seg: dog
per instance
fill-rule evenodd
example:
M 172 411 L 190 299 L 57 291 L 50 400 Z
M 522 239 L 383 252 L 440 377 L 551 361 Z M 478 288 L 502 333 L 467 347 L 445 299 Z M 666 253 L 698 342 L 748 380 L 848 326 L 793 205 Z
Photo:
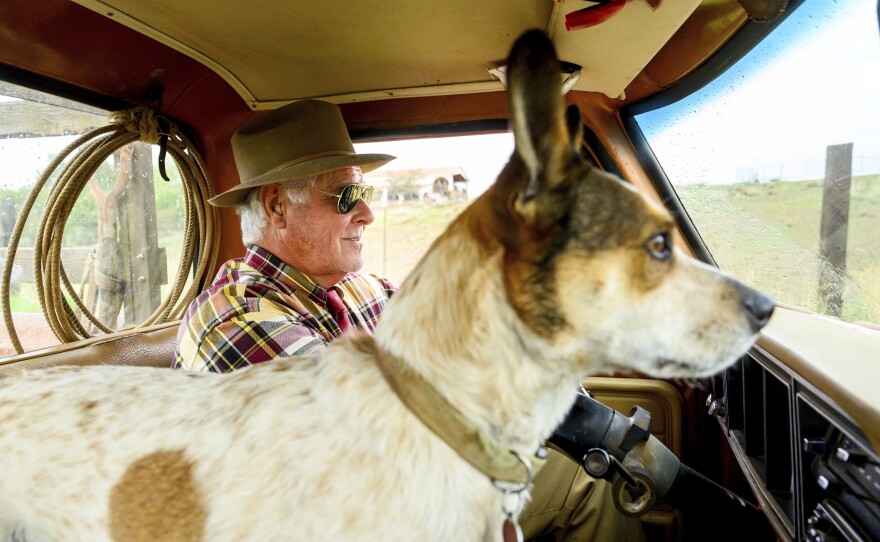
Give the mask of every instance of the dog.
M 515 42 L 508 64 L 510 107 L 516 150 L 494 185 L 449 226 L 396 293 L 375 334 L 340 337 L 322 356 L 281 359 L 225 375 L 186 373 L 160 369 L 113 367 L 59 368 L 0 378 L 0 541 L 156 541 L 378 540 L 497 541 L 522 503 L 540 446 L 572 407 L 581 378 L 598 371 L 633 370 L 663 378 L 706 376 L 721 370 L 743 354 L 773 311 L 773 301 L 721 272 L 682 255 L 672 244 L 673 218 L 617 177 L 591 167 L 579 154 L 582 120 L 577 109 L 565 109 L 559 86 L 558 62 L 551 43 L 541 31 L 530 31 Z M 494 477 L 444 432 L 433 410 L 446 412 L 475 439 L 467 441 L 520 474 Z

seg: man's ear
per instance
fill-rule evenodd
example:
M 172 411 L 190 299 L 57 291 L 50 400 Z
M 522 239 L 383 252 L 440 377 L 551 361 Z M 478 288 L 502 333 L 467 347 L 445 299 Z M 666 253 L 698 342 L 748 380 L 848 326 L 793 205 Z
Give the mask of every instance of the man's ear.
M 262 185 L 259 189 L 259 195 L 262 207 L 268 221 L 273 227 L 280 228 L 286 227 L 285 213 L 289 202 L 281 186 L 277 184 Z

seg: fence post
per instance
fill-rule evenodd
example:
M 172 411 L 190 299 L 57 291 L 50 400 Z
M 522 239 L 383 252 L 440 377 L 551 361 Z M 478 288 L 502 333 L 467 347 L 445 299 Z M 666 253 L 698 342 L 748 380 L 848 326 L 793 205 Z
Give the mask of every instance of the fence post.
M 129 288 L 124 292 L 125 325 L 136 325 L 146 320 L 161 303 L 160 285 L 167 282 L 167 269 L 163 251 L 158 248 L 157 222 L 152 159 L 152 145 L 145 142 L 134 142 L 132 146 L 132 178 L 126 190 L 123 204 L 120 210 L 120 241 L 124 258 Z
M 838 317 L 841 315 L 843 300 L 843 281 L 846 270 L 846 258 L 852 170 L 852 143 L 828 146 L 826 152 L 826 170 L 823 188 L 820 234 L 820 253 L 818 290 L 820 301 L 824 306 L 824 313 Z

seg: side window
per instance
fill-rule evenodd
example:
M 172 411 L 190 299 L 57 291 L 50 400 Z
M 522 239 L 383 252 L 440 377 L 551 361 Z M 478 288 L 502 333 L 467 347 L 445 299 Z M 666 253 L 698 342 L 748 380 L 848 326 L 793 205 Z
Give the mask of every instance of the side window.
M 433 241 L 462 210 L 492 184 L 510 157 L 514 147 L 512 133 L 478 135 L 388 141 L 355 144 L 358 153 L 384 153 L 393 155 L 398 158 L 385 166 L 366 175 L 366 182 L 376 187 L 372 208 L 375 220 L 365 231 L 364 270 L 387 278 L 399 285 L 430 246 Z
M 3 295 L 8 297 L 13 330 L 0 320 L 0 356 L 16 353 L 15 338 L 24 352 L 59 344 L 58 334 L 83 338 L 138 325 L 152 318 L 175 281 L 174 273 L 182 254 L 186 208 L 178 169 L 168 160 L 170 182 L 162 181 L 157 170 L 158 146 L 136 141 L 109 152 L 90 177 L 74 176 L 76 151 L 70 154 L 47 178 L 39 194 L 34 190 L 47 168 L 72 142 L 109 124 L 109 112 L 5 83 L 0 82 L 0 205 L 0 260 L 6 266 L 10 253 L 15 253 Z
M 717 265 L 775 296 L 778 301 L 851 321 L 880 322 L 880 137 L 880 45 L 876 0 L 807 0 L 752 51 L 713 82 L 680 101 L 634 117 Z

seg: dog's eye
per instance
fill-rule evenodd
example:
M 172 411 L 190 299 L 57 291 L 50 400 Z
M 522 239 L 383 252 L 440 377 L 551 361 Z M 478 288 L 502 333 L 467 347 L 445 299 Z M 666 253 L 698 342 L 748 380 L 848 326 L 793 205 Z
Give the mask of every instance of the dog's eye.
M 671 247 L 669 241 L 669 235 L 665 232 L 661 232 L 649 239 L 645 246 L 649 254 L 654 258 L 661 261 L 667 260 L 671 254 Z

